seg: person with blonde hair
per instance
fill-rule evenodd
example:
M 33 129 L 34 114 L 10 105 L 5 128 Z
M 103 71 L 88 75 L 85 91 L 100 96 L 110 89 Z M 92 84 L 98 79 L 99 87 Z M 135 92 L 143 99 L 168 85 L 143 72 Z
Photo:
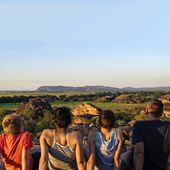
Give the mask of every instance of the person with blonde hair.
M 25 131 L 24 132 L 23 124 L 23 120 L 20 115 L 14 114 L 10 114 L 12 115 L 6 115 L 3 120 L 2 123 L 4 133 L 0 135 L 0 153 L 2 157 L 3 161 L 5 165 L 6 170 L 32 170 L 32 167 L 33 163 L 30 151 L 33 145 L 32 142 L 32 138 L 30 133 Z

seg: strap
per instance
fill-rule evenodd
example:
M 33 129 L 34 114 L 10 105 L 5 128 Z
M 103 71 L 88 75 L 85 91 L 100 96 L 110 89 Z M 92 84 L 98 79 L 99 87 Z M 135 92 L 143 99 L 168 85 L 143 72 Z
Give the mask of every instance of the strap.
M 119 142 L 118 136 L 119 134 L 119 132 L 117 128 L 115 128 L 116 138 L 117 142 Z
M 54 138 L 53 145 L 54 146 L 56 142 L 56 130 L 54 128 L 53 134 Z
M 69 143 L 68 135 L 69 133 L 67 131 L 66 137 L 67 143 L 68 148 L 69 147 L 72 152 L 74 152 L 74 151 L 71 147 Z
M 67 132 L 66 137 L 67 145 L 71 148 L 69 143 L 68 134 Z

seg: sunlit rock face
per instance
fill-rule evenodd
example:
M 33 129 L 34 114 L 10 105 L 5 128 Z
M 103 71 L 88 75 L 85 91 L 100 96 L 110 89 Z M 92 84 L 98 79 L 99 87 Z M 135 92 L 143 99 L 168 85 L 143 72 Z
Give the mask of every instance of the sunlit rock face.
M 170 93 L 166 94 L 160 97 L 160 100 L 165 104 L 170 104 L 170 94 L 168 94 Z
M 94 106 L 94 105 L 87 103 L 83 103 L 81 104 L 74 109 L 73 110 L 72 112 L 74 116 L 87 115 L 97 115 L 95 116 L 99 115 L 101 109 Z

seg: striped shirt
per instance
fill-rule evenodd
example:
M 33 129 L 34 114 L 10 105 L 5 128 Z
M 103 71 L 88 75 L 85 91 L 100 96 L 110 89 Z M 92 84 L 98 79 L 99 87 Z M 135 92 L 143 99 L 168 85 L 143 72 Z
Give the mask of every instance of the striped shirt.
M 75 155 L 75 151 L 70 147 L 68 139 L 68 132 L 66 135 L 67 145 L 62 145 L 56 141 L 56 135 L 54 130 L 54 143 L 50 149 L 49 150 L 49 155 L 48 153 L 49 158 L 48 163 L 48 169 L 51 170 L 77 170 L 77 167 Z

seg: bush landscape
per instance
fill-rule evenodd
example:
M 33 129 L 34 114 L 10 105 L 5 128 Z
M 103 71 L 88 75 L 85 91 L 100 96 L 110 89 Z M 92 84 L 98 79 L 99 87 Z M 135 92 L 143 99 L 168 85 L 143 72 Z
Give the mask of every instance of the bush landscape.
M 97 119 L 99 113 L 98 110 L 105 109 L 110 109 L 114 111 L 116 119 L 117 126 L 129 125 L 133 120 L 137 120 L 144 119 L 145 117 L 143 112 L 146 104 L 149 100 L 155 98 L 160 99 L 164 102 L 165 106 L 165 113 L 164 117 L 169 118 L 170 106 L 170 92 L 166 91 L 139 91 L 135 92 L 129 91 L 123 92 L 117 91 L 93 91 L 77 91 L 65 92 L 61 91 L 57 92 L 40 91 L 32 92 L 0 92 L 0 123 L 5 115 L 15 112 L 22 115 L 25 121 L 25 128 L 29 131 L 35 135 L 40 132 L 45 128 L 53 128 L 53 119 L 54 117 L 53 108 L 63 106 L 69 107 L 72 109 L 73 117 L 73 125 L 96 123 Z M 2 132 L 2 125 L 0 129 Z

